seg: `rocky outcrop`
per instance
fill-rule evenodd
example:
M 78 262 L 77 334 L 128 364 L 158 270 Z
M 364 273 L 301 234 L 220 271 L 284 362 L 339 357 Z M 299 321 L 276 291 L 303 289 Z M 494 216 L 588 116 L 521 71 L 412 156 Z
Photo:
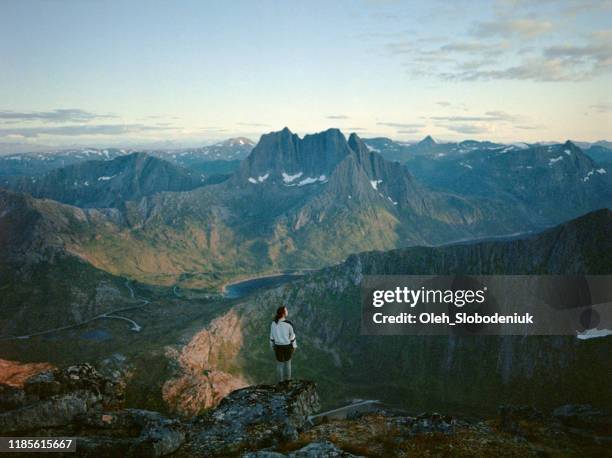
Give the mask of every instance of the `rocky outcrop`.
M 212 370 L 200 373 L 190 371 L 177 378 L 170 380 L 164 384 L 162 393 L 163 397 L 171 411 L 179 414 L 185 417 L 191 417 L 198 414 L 216 405 L 228 394 L 234 390 L 246 386 L 247 384 L 244 378 L 239 376 L 235 376 L 221 371 Z
M 235 454 L 242 450 L 254 450 L 297 439 L 299 430 L 306 424 L 308 416 L 316 412 L 319 407 L 319 399 L 313 382 L 293 380 L 273 385 L 257 385 L 234 391 L 221 402 L 217 408 L 195 419 L 190 423 L 187 443 L 179 452 L 179 456 L 209 456 Z
M 27 379 L 36 374 L 53 369 L 52 365 L 48 363 L 24 363 L 2 359 L 0 359 L 0 384 L 4 384 L 16 387 L 21 388 Z
M 243 344 L 242 323 L 240 317 L 233 309 L 216 319 L 206 328 L 194 335 L 188 344 L 179 351 L 175 349 L 168 349 L 168 356 L 178 363 L 178 376 L 167 381 L 163 386 L 162 395 L 171 411 L 187 417 L 191 417 L 217 405 L 221 400 L 231 392 L 248 385 L 247 380 L 242 376 L 233 374 L 228 372 L 232 362 L 237 356 Z
M 169 454 L 177 450 L 185 440 L 185 427 L 180 421 L 163 417 L 159 413 L 135 409 L 127 409 L 122 411 L 102 413 L 95 412 L 77 418 L 74 426 L 78 432 L 78 442 L 77 446 L 81 455 L 96 457 L 105 456 L 136 456 L 157 457 Z
M 355 455 L 342 450 L 332 443 L 328 441 L 323 441 L 321 442 L 314 442 L 303 447 L 298 450 L 286 454 L 270 451 L 261 451 L 248 453 L 243 455 L 242 458 L 318 458 L 322 457 L 333 458 L 360 458 L 362 455 Z
M 87 364 L 73 366 L 63 371 L 57 370 L 43 372 L 28 379 L 24 384 L 23 389 L 10 388 L 5 385 L 0 390 L 0 404 L 6 412 L 0 413 L 0 432 L 5 433 L 16 433 L 26 431 L 34 431 L 46 428 L 53 428 L 71 423 L 76 417 L 92 410 L 115 407 L 122 402 L 122 393 L 117 390 L 113 382 L 100 376 L 94 368 Z
M 274 385 L 259 385 L 236 390 L 223 399 L 219 406 L 192 420 L 184 421 L 165 417 L 157 412 L 135 409 L 123 409 L 123 385 L 110 378 L 103 376 L 88 363 L 63 369 L 43 372 L 28 379 L 21 388 L 0 384 L 0 435 L 24 437 L 68 436 L 76 437 L 80 456 L 104 457 L 109 456 L 139 456 L 156 457 L 176 453 L 180 456 L 226 456 L 230 453 L 253 450 L 297 439 L 307 420 L 320 406 L 314 383 L 306 381 L 289 381 Z
M 177 420 L 168 419 L 155 412 L 134 409 L 120 410 L 123 403 L 123 385 L 101 375 L 90 364 L 82 364 L 65 369 L 43 372 L 28 379 L 22 389 L 0 384 L 0 434 L 5 435 L 38 437 L 51 436 L 69 436 L 78 437 L 77 447 L 81 456 L 161 456 L 175 451 L 182 443 L 185 437 L 183 427 Z

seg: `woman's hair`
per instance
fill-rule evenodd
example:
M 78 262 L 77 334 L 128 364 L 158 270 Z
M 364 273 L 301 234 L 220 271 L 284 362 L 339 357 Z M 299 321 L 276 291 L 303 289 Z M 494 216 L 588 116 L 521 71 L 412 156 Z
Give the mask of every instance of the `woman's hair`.
M 286 308 L 283 304 L 282 306 L 278 307 L 276 311 L 276 314 L 274 318 L 274 322 L 278 323 L 278 322 L 286 313 Z

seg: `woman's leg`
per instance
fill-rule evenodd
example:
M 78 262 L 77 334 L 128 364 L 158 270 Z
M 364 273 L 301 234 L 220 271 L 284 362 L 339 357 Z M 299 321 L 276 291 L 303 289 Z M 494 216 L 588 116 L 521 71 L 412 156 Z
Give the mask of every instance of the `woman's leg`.
M 279 382 L 284 380 L 284 365 L 285 363 L 277 361 L 277 379 Z
M 284 380 L 290 380 L 291 378 L 291 360 L 289 360 L 284 363 L 285 367 L 284 373 L 285 377 Z

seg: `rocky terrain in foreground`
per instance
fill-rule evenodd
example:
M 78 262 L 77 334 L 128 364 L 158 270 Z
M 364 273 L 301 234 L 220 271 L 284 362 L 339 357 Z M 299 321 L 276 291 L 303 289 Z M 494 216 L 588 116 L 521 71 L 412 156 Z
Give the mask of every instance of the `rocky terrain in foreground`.
M 319 399 L 314 382 L 297 380 L 271 385 L 251 386 L 233 391 L 215 407 L 190 420 L 167 418 L 156 412 L 123 408 L 123 386 L 119 381 L 103 376 L 87 363 L 62 369 L 53 369 L 36 374 L 18 385 L 0 384 L 0 434 L 7 436 L 37 437 L 52 436 L 77 437 L 77 456 L 224 456 L 237 456 L 249 458 L 391 456 L 605 456 L 612 440 L 611 417 L 587 405 L 565 405 L 546 415 L 530 406 L 501 406 L 498 418 L 486 420 L 446 416 L 435 413 L 413 416 L 381 409 L 364 413 L 354 412 L 349 419 L 334 419 L 318 416 L 314 422 L 312 416 L 319 408 Z

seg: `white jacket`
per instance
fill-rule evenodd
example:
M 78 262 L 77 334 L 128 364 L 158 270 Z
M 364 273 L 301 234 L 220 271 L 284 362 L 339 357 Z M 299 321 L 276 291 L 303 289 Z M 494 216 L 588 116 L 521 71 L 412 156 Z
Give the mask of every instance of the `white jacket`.
M 293 326 L 283 318 L 277 322 L 272 321 L 270 331 L 270 345 L 272 348 L 276 345 L 287 345 L 291 344 L 295 348 L 297 348 L 296 337 L 294 331 Z

